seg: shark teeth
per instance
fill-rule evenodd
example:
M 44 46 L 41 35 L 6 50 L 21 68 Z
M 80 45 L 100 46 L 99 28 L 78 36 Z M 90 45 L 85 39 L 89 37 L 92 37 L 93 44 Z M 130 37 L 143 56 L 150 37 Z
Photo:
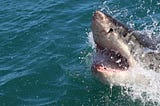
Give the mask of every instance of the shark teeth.
M 121 70 L 123 71 L 128 69 L 129 68 L 129 64 L 127 58 L 123 57 L 118 51 L 110 49 L 105 49 L 101 50 L 98 50 L 97 56 L 96 54 L 95 56 L 94 65 L 100 66 L 103 67 L 103 71 L 105 69 L 114 69 L 115 71 L 117 70 Z

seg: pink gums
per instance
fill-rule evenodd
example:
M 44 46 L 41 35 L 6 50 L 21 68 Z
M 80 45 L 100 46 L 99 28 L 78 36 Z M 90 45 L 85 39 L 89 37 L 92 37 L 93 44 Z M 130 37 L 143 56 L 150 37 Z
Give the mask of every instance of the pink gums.
M 119 72 L 126 71 L 128 70 L 115 69 L 101 65 L 97 64 L 95 64 L 94 63 L 93 68 L 95 72 L 106 72 L 108 73 L 117 72 L 115 73 Z

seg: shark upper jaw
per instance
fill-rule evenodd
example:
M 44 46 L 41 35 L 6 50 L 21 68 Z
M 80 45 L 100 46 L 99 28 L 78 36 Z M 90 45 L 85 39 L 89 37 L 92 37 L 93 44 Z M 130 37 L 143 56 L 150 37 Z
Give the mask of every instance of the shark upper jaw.
M 95 56 L 95 59 L 92 66 L 92 69 L 95 73 L 100 72 L 105 72 L 109 73 L 126 71 L 130 69 L 131 67 L 135 66 L 136 62 L 131 52 L 129 51 L 131 51 L 127 44 L 125 43 L 124 39 L 124 35 L 127 35 L 125 34 L 130 33 L 130 30 L 126 27 L 120 23 L 118 22 L 110 16 L 99 11 L 96 11 L 93 16 L 92 23 L 92 27 L 93 37 L 96 44 L 97 54 L 99 54 Z M 98 59 L 99 58 L 101 59 Z

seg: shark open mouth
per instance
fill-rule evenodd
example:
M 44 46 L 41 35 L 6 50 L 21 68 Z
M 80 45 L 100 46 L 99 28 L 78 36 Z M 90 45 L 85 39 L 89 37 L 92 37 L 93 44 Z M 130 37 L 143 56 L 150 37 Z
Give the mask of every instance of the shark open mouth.
M 105 48 L 101 47 L 97 44 L 97 48 L 95 49 L 97 49 L 96 53 L 94 57 L 92 68 L 95 71 L 105 71 L 112 72 L 127 71 L 129 68 L 129 63 L 127 58 L 121 55 L 121 54 L 118 50 Z

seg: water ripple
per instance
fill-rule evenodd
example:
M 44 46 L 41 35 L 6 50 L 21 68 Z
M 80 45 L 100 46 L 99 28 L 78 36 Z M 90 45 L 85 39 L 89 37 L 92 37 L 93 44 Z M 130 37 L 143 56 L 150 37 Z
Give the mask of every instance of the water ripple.
M 7 84 L 7 82 L 11 81 L 17 78 L 18 78 L 31 74 L 31 72 L 29 71 L 25 71 L 21 72 L 13 72 L 8 74 L 1 77 L 0 78 L 0 86 L 4 86 L 2 85 Z

